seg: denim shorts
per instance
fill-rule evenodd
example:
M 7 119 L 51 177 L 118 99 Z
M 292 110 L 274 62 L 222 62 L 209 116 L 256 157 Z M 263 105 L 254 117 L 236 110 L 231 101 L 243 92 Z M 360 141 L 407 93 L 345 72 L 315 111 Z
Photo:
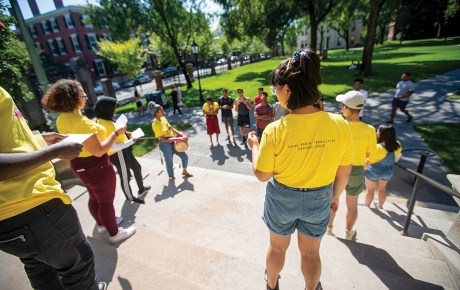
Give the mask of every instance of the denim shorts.
M 393 166 L 385 168 L 380 168 L 377 170 L 373 168 L 369 167 L 365 172 L 365 178 L 371 181 L 372 182 L 377 182 L 378 180 L 382 180 L 389 181 L 391 178 L 393 174 Z
M 332 183 L 322 187 L 307 189 L 302 189 L 292 188 L 284 185 L 271 178 L 267 183 L 264 207 L 263 219 L 270 231 L 278 235 L 285 236 L 292 235 L 296 229 L 303 234 L 315 238 L 320 238 L 325 234 L 330 216 L 330 205 L 332 198 Z
M 403 101 L 399 99 L 393 98 L 392 103 L 392 107 L 398 107 L 403 110 L 405 109 L 408 103 L 408 101 Z

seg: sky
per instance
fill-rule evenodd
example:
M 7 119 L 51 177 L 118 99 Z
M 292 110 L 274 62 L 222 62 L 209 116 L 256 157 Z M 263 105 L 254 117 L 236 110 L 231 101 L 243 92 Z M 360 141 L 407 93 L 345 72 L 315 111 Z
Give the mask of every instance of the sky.
M 55 10 L 54 1 L 52 0 L 35 0 L 38 6 L 41 14 L 43 14 Z M 28 0 L 17 0 L 21 9 L 22 14 L 26 20 L 32 17 L 32 13 L 28 4 Z M 220 6 L 209 0 L 206 0 L 206 5 L 204 5 L 203 10 L 207 12 L 214 12 L 219 10 Z M 86 4 L 87 0 L 63 0 L 64 6 L 77 5 L 82 5 Z M 215 21 L 211 23 L 211 29 L 214 30 L 219 22 Z M 9 7 L 10 5 L 9 0 L 0 0 L 2 3 L 6 3 Z M 97 3 L 97 1 L 89 0 L 88 3 Z M 9 14 L 8 10 L 6 13 Z

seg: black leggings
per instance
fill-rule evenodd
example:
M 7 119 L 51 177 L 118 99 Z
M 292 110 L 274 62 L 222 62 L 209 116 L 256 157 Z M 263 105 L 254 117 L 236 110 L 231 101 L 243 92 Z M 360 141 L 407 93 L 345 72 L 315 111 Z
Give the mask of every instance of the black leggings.
M 178 108 L 178 103 L 176 102 L 172 105 L 174 105 L 174 110 L 173 114 L 177 113 L 176 112 L 176 108 L 178 110 L 180 115 L 182 115 L 182 113 L 179 107 Z
M 140 191 L 144 190 L 142 174 L 141 170 L 141 166 L 134 156 L 132 152 L 132 148 L 131 146 L 109 156 L 112 164 L 116 167 L 120 178 L 122 189 L 125 195 L 127 200 L 131 201 L 135 198 L 131 189 L 129 182 L 131 175 L 130 169 L 133 171 L 136 182 Z

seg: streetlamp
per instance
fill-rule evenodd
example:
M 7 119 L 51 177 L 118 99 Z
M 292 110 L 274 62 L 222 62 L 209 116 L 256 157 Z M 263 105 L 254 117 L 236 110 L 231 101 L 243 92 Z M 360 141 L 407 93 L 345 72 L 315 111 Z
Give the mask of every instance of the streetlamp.
M 197 71 L 198 77 L 199 89 L 200 99 L 200 103 L 201 107 L 204 103 L 204 100 L 201 87 L 200 78 L 199 69 L 198 64 L 199 66 L 198 57 L 199 47 L 194 40 L 193 43 L 191 46 L 192 52 L 194 53 L 197 63 Z

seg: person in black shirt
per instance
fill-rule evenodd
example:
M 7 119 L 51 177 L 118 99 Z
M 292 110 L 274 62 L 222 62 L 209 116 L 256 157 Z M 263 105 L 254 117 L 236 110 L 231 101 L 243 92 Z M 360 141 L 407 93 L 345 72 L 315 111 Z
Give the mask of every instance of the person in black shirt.
M 183 115 L 178 105 L 179 100 L 178 98 L 178 94 L 176 90 L 174 85 L 172 85 L 171 88 L 170 98 L 172 99 L 174 109 L 173 113 L 175 116 L 176 110 L 176 108 L 179 112 L 180 116 L 184 116 Z

